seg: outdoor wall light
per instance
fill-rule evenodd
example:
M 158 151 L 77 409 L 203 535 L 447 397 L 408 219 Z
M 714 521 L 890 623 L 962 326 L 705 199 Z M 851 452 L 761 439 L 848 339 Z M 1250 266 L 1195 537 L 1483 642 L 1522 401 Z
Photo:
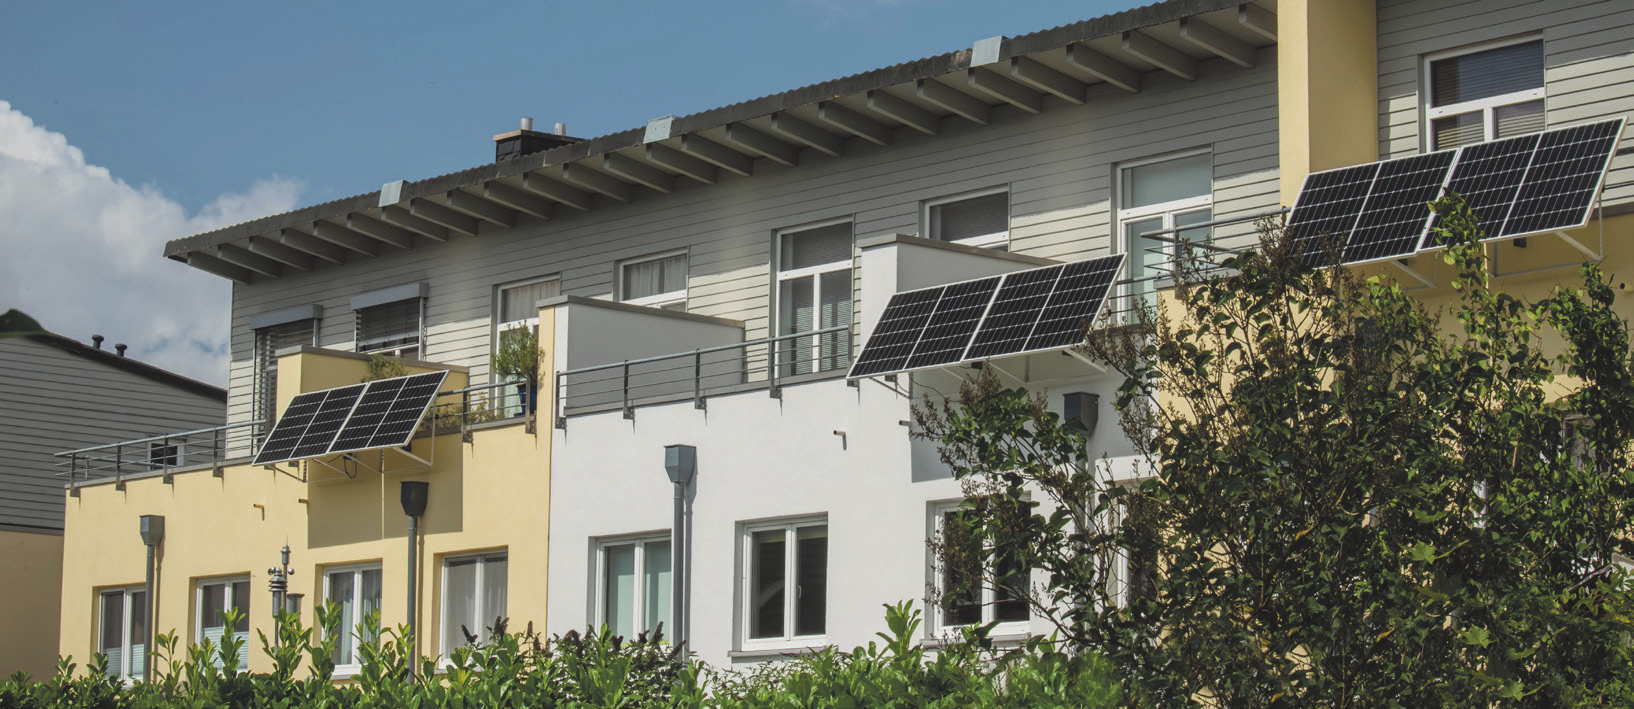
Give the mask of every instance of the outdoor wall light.
M 1093 393 L 1083 392 L 1073 392 L 1064 394 L 1063 401 L 1063 418 L 1067 420 L 1076 420 L 1083 424 L 1086 434 L 1093 434 L 1099 419 L 1099 396 Z

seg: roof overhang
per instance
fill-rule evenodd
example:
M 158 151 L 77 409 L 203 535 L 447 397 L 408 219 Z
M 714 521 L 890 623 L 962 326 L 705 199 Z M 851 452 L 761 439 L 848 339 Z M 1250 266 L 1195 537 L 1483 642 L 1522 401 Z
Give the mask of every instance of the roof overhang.
M 251 221 L 166 243 L 165 256 L 237 282 L 250 283 L 412 248 L 419 244 L 472 237 L 547 220 L 562 210 L 587 211 L 675 190 L 683 182 L 712 184 L 726 176 L 751 177 L 760 159 L 793 168 L 807 150 L 840 157 L 852 139 L 887 146 L 899 129 L 936 135 L 945 119 L 988 125 L 994 107 L 1009 106 L 1035 115 L 1054 106 L 1084 104 L 1091 86 L 1104 83 L 1130 93 L 1140 92 L 1145 74 L 1162 71 L 1189 81 L 1198 79 L 1198 62 L 1218 57 L 1242 67 L 1253 67 L 1259 50 L 1276 42 L 1275 1 L 1172 0 L 1017 37 L 980 40 L 973 47 L 685 116 L 656 118 L 645 126 L 420 181 L 387 183 L 381 190 Z

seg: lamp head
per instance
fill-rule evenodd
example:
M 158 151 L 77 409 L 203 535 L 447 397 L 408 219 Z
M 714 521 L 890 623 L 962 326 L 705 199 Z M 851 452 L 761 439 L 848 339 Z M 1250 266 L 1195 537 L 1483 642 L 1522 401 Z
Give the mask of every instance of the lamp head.
M 672 483 L 689 484 L 696 474 L 696 450 L 694 446 L 681 444 L 665 446 L 665 468 Z
M 142 539 L 145 545 L 150 547 L 162 544 L 165 534 L 165 517 L 158 515 L 141 515 L 140 520 L 140 531 Z
M 421 481 L 402 481 L 401 486 L 401 503 L 405 515 L 418 518 L 425 513 L 428 499 L 428 483 Z

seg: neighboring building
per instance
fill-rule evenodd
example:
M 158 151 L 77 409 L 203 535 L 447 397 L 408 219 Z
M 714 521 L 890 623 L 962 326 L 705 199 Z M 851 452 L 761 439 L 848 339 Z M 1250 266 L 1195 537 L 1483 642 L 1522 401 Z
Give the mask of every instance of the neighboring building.
M 878 326 L 884 304 L 900 291 L 1117 254 L 1128 260 L 1113 308 L 1162 284 L 1165 243 L 1142 235 L 1163 230 L 1234 247 L 1253 243 L 1253 219 L 1291 205 L 1307 173 L 1514 133 L 1634 113 L 1634 7 L 1594 1 L 1173 0 L 1024 36 L 977 41 L 974 47 L 584 141 L 525 129 L 497 136 L 496 162 L 170 242 L 167 256 L 234 281 L 228 425 L 248 429 L 299 394 L 360 381 L 367 352 L 407 356 L 412 371 L 451 371 L 434 411 L 437 428 L 406 451 L 393 447 L 252 467 L 241 444 L 228 465 L 84 483 L 69 514 L 61 650 L 80 657 L 113 640 L 103 610 L 143 578 L 137 516 L 158 513 L 169 520 L 156 625 L 194 639 L 225 633 L 213 613 L 247 605 L 246 633 L 271 626 L 259 572 L 286 542 L 293 550 L 291 591 L 341 603 L 351 616 L 377 607 L 388 624 L 416 621 L 426 654 L 442 654 L 501 615 L 555 633 L 605 623 L 624 634 L 682 619 L 691 648 L 716 665 L 758 661 L 814 646 L 866 644 L 882 626 L 882 603 L 934 597 L 941 580 L 925 545 L 962 495 L 930 445 L 909 439 L 912 403 L 955 387 L 967 364 L 848 380 L 847 367 Z M 1006 380 L 1049 392 L 1052 407 L 1110 396 L 1120 382 L 1100 367 L 1056 351 L 993 358 Z M 1609 271 L 1634 267 L 1634 158 L 1615 158 L 1597 221 L 1574 237 L 1603 245 Z M 536 427 L 516 386 L 492 381 L 488 363 L 502 332 L 537 325 L 545 375 Z M 1494 243 L 1506 288 L 1534 294 L 1574 275 L 1576 249 L 1538 237 L 1525 247 Z M 998 636 L 1016 638 L 1047 629 L 996 588 L 927 613 L 927 641 L 965 624 L 998 620 Z M 416 609 L 407 606 L 406 520 L 397 501 L 399 481 L 429 481 Z M 697 467 L 677 548 L 665 446 L 693 446 Z M 1431 257 L 1364 267 L 1408 278 L 1432 304 L 1451 292 Z M 1115 477 L 1129 475 L 1131 446 L 1104 421 L 1089 441 Z M 671 591 L 678 556 L 688 592 L 678 605 Z
M 56 669 L 62 569 L 65 492 L 69 472 L 54 455 L 63 451 L 220 425 L 225 412 L 226 391 L 124 356 L 125 344 L 117 345 L 118 353 L 102 350 L 100 335 L 93 347 L 53 333 L 0 340 L 0 565 L 8 571 L 0 613 L 0 677 L 22 669 L 36 678 L 49 677 Z M 129 467 L 160 470 L 175 463 L 180 451 L 162 439 L 128 446 Z

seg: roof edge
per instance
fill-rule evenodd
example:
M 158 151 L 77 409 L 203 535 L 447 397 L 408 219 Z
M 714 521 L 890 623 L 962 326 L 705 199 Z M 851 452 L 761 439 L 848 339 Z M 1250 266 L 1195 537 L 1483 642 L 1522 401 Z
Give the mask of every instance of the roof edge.
M 53 333 L 28 335 L 27 339 L 112 367 L 225 404 L 227 400 L 227 389 L 205 383 L 138 360 L 95 348 L 68 337 Z

